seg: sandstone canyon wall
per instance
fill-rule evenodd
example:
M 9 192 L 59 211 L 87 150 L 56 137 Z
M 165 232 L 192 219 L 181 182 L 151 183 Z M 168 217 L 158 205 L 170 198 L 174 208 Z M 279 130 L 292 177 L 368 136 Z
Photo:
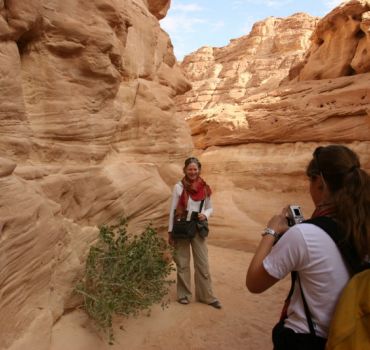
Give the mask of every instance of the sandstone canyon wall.
M 274 210 L 292 200 L 302 204 L 306 214 L 312 209 L 305 187 L 303 169 L 316 144 L 326 142 L 346 142 L 360 153 L 365 168 L 370 169 L 369 105 L 370 101 L 368 60 L 364 59 L 369 49 L 369 1 L 352 1 L 330 13 L 322 21 L 300 13 L 286 19 L 270 18 L 255 25 L 250 35 L 233 41 L 228 47 L 216 49 L 204 48 L 181 63 L 186 79 L 176 62 L 168 35 L 160 29 L 158 20 L 164 17 L 170 5 L 170 0 L 27 0 L 0 0 L 0 135 L 0 331 L 0 349 L 15 350 L 25 349 L 52 350 L 52 334 L 59 321 L 77 306 L 71 293 L 73 285 L 81 272 L 88 246 L 96 237 L 98 224 L 111 221 L 123 214 L 129 218 L 131 227 L 138 230 L 151 221 L 164 232 L 171 188 L 181 172 L 181 162 L 193 150 L 193 140 L 204 167 L 204 175 L 214 189 L 215 215 L 212 219 L 210 243 L 251 250 L 258 240 L 260 229 Z M 309 38 L 313 32 L 314 43 L 310 46 Z M 331 75 L 326 75 L 328 59 Z M 189 79 L 194 87 L 182 97 L 190 88 Z
M 308 194 L 304 171 L 314 149 L 318 144 L 337 143 L 346 143 L 360 154 L 364 168 L 370 170 L 370 70 L 368 64 L 370 2 L 353 0 L 339 6 L 319 21 L 305 14 L 297 14 L 285 19 L 270 18 L 255 25 L 249 35 L 232 41 L 228 46 L 221 48 L 202 48 L 185 58 L 181 65 L 186 75 L 192 83 L 193 89 L 185 94 L 177 97 L 178 109 L 191 127 L 194 143 L 204 164 L 204 171 L 215 188 L 214 197 L 215 214 L 213 219 L 214 243 L 242 247 L 256 241 L 259 232 L 270 216 L 288 203 L 302 204 L 305 215 L 309 216 L 313 208 Z
M 191 88 L 176 63 L 169 37 L 160 27 L 158 20 L 165 15 L 171 1 L 139 0 L 51 0 L 6 0 L 0 2 L 0 124 L 0 311 L 0 349 L 50 349 L 52 327 L 66 311 L 76 306 L 71 296 L 73 286 L 82 270 L 87 247 L 97 236 L 97 225 L 110 222 L 123 214 L 130 219 L 130 225 L 136 232 L 150 221 L 163 231 L 166 224 L 171 187 L 181 171 L 179 164 L 192 150 L 192 142 L 189 130 L 184 121 L 176 116 L 173 98 Z
M 275 88 L 288 74 L 291 67 L 301 61 L 309 46 L 311 36 L 318 19 L 303 13 L 299 13 L 285 19 L 272 17 L 256 23 L 249 34 L 240 38 L 231 40 L 229 46 L 218 48 L 204 47 L 184 58 L 181 67 L 192 84 L 192 89 L 185 95 L 176 99 L 179 112 L 183 112 L 185 117 L 193 117 L 198 111 L 219 106 L 218 114 L 228 114 L 228 110 L 224 110 L 225 106 L 230 108 L 229 114 L 236 117 L 243 110 L 238 110 L 238 101 L 248 96 Z

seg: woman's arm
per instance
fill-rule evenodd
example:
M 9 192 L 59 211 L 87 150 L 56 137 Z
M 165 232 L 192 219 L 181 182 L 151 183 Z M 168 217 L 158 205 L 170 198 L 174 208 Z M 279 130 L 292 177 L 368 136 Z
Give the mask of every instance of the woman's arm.
M 249 291 L 253 293 L 260 293 L 271 287 L 273 285 L 279 280 L 271 275 L 264 269 L 263 262 L 270 252 L 276 239 L 274 236 L 269 234 L 262 237 L 258 247 L 252 260 L 249 266 L 246 278 L 246 285 Z M 286 214 L 285 207 L 282 213 L 271 218 L 267 226 L 269 228 L 276 232 L 277 234 L 282 235 L 288 228 L 285 212 Z
M 279 280 L 268 274 L 263 265 L 263 261 L 270 252 L 275 241 L 274 237 L 270 235 L 265 235 L 261 240 L 253 258 L 249 266 L 246 278 L 246 285 L 249 291 L 253 293 L 260 293 L 271 287 L 273 285 Z

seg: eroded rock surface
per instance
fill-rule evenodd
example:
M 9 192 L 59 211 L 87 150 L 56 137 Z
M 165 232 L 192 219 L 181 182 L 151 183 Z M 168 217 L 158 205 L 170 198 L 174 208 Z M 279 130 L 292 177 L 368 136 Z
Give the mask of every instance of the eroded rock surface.
M 185 57 L 181 65 L 186 75 L 192 83 L 193 89 L 183 96 L 176 99 L 179 111 L 184 112 L 184 116 L 190 118 L 202 110 L 219 107 L 224 104 L 238 105 L 246 97 L 257 93 L 270 90 L 278 86 L 287 75 L 292 66 L 301 61 L 310 43 L 309 39 L 316 25 L 318 19 L 303 13 L 299 13 L 287 18 L 280 18 L 270 17 L 265 20 L 256 23 L 249 34 L 240 38 L 232 40 L 229 45 L 221 48 L 204 47 Z M 238 116 L 239 112 L 236 107 L 231 113 Z
M 344 3 L 325 16 L 319 23 L 312 39 L 312 45 L 306 56 L 305 61 L 298 75 L 298 80 L 305 80 L 334 78 L 370 72 L 370 3 L 366 0 L 353 0 Z
M 0 1 L 0 156 L 0 310 L 0 349 L 50 349 L 51 329 L 63 313 L 77 306 L 72 290 L 83 269 L 85 255 L 90 244 L 97 236 L 97 225 L 113 222 L 123 215 L 130 219 L 130 229 L 137 233 L 150 222 L 163 231 L 166 225 L 171 187 L 181 172 L 180 163 L 192 150 L 192 142 L 189 130 L 184 120 L 176 116 L 173 97 L 190 89 L 190 85 L 177 66 L 169 37 L 160 27 L 158 20 L 166 14 L 170 1 L 122 0 L 86 0 L 54 1 L 32 0 L 28 1 Z
M 123 214 L 130 219 L 130 229 L 137 233 L 150 221 L 165 233 L 171 189 L 180 176 L 182 162 L 191 152 L 194 139 L 206 179 L 214 190 L 213 200 L 215 214 L 211 221 L 210 243 L 252 251 L 267 219 L 288 202 L 301 204 L 307 217 L 312 209 L 306 188 L 304 168 L 316 145 L 328 142 L 346 142 L 359 153 L 364 167 L 370 169 L 369 95 L 368 40 L 368 1 L 350 1 L 321 20 L 313 37 L 327 38 L 319 48 L 314 42 L 306 55 L 310 36 L 319 20 L 300 13 L 286 19 L 270 18 L 255 25 L 250 35 L 233 41 L 228 47 L 217 49 L 203 48 L 182 63 L 188 79 L 184 76 L 176 62 L 168 35 L 160 29 L 158 20 L 166 14 L 171 1 L 161 0 L 132 0 L 0 1 L 0 284 L 0 350 L 50 350 L 64 348 L 64 343 L 53 344 L 53 329 L 61 332 L 64 324 L 75 330 L 64 316 L 75 309 L 78 301 L 71 291 L 82 270 L 87 249 L 97 236 L 97 225 L 111 222 Z M 327 59 L 333 63 L 335 54 L 339 63 L 333 76 L 318 75 L 315 64 L 326 46 Z M 96 334 L 85 324 L 89 336 L 89 349 L 100 346 Z M 350 59 L 352 71 L 339 69 Z M 179 106 L 180 115 L 175 113 L 175 97 Z M 195 88 L 182 97 L 190 88 L 189 79 Z M 148 348 L 153 348 L 148 335 Z M 343 23 L 344 29 L 336 28 Z
M 196 147 L 204 149 L 213 146 L 234 145 L 257 142 L 279 143 L 290 142 L 349 142 L 369 140 L 369 135 L 370 81 L 370 74 L 363 74 L 359 75 L 316 81 L 306 81 L 288 84 L 266 93 L 250 96 L 236 103 L 220 103 L 213 108 L 208 108 L 196 113 L 187 120 L 191 127 Z
M 213 220 L 214 238 L 218 244 L 240 247 L 249 246 L 246 237 L 252 242 L 259 238 L 259 233 L 271 215 L 288 203 L 297 203 L 303 206 L 304 214 L 309 217 L 313 209 L 309 196 L 304 171 L 314 149 L 320 144 L 345 143 L 359 153 L 365 169 L 370 170 L 370 70 L 367 66 L 366 54 L 370 51 L 368 26 L 369 1 L 352 0 L 341 5 L 319 21 L 306 15 L 298 14 L 286 19 L 270 18 L 255 25 L 249 35 L 235 40 L 222 49 L 203 48 L 185 58 L 181 65 L 194 86 L 192 90 L 177 98 L 180 112 L 190 125 L 195 146 L 204 165 L 204 170 L 210 182 L 215 184 L 214 205 L 216 209 Z M 282 33 L 286 43 L 300 43 L 295 47 L 272 44 L 282 41 Z M 292 31 L 288 27 L 294 25 L 305 29 Z M 280 59 L 287 65 L 274 65 Z M 272 37 L 265 36 L 260 33 L 271 33 Z M 249 77 L 241 83 L 241 77 Z M 308 39 L 311 34 L 311 46 Z

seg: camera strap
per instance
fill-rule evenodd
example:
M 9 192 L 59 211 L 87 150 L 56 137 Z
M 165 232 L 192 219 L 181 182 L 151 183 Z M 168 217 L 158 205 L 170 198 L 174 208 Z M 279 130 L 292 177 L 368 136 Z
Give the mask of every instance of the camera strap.
M 203 206 L 205 200 L 203 199 L 200 204 L 199 213 L 201 213 Z

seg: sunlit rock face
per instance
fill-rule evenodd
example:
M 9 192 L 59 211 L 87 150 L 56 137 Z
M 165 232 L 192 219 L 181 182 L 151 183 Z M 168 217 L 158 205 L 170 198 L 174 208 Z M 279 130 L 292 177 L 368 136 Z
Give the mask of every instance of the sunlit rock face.
M 297 77 L 298 80 L 305 80 L 334 78 L 370 72 L 370 2 L 366 0 L 353 0 L 344 3 L 324 17 L 319 23 L 312 39 L 312 45 L 306 56 L 305 60 Z
M 174 108 L 172 97 L 189 89 L 189 85 L 176 66 L 171 43 L 167 35 L 161 30 L 157 19 L 149 12 L 145 1 L 114 1 L 99 0 L 95 1 L 44 2 L 40 1 L 8 2 L 3 7 L 2 25 L 4 31 L 1 44 L 1 86 L 4 103 L 1 111 L 6 135 L 0 141 L 0 150 L 8 155 L 26 158 L 32 157 L 49 162 L 67 160 L 79 162 L 92 162 L 101 161 L 117 153 L 148 154 L 177 153 L 189 139 L 181 121 L 173 117 Z M 167 133 L 163 138 L 164 130 L 164 126 L 172 126 L 178 133 Z M 155 14 L 161 10 L 153 8 Z
M 203 48 L 185 58 L 181 66 L 193 84 L 193 89 L 178 98 L 180 111 L 191 127 L 194 142 L 204 166 L 203 173 L 215 187 L 214 195 L 213 240 L 218 244 L 248 249 L 258 241 L 260 233 L 272 214 L 281 212 L 282 207 L 290 203 L 300 204 L 306 217 L 310 216 L 313 210 L 304 169 L 312 156 L 313 150 L 319 145 L 331 143 L 344 143 L 359 153 L 364 168 L 370 171 L 370 74 L 366 59 L 360 60 L 370 49 L 368 45 L 368 26 L 369 1 L 351 1 L 335 9 L 316 24 L 316 19 L 300 14 L 284 20 L 269 19 L 256 25 L 249 36 L 234 40 L 230 45 L 220 49 Z M 272 43 L 280 37 L 275 25 L 274 31 L 265 29 L 272 37 L 255 34 L 263 32 L 257 28 L 270 28 L 269 23 L 291 24 L 298 22 L 307 31 L 294 39 L 293 31 L 285 26 L 284 35 L 291 33 L 291 39 L 285 42 L 304 43 L 297 47 L 283 46 L 279 53 L 281 60 L 288 53 L 288 68 L 278 71 Z M 345 61 L 352 66 L 351 74 L 341 68 Z M 326 38 L 322 46 L 318 47 L 316 38 Z M 240 84 L 241 76 L 249 77 L 248 83 Z M 244 50 L 235 49 L 243 43 L 248 43 Z M 307 43 L 311 32 L 312 36 L 311 47 Z M 331 74 L 324 76 L 330 65 Z
M 149 11 L 158 19 L 161 19 L 165 17 L 170 6 L 171 2 L 171 0 L 147 0 L 148 6 Z
M 292 66 L 300 62 L 309 46 L 309 41 L 318 19 L 302 13 L 299 13 L 285 19 L 281 18 L 270 17 L 263 21 L 256 23 L 249 34 L 240 38 L 231 40 L 230 45 L 220 48 L 204 47 L 185 57 L 181 65 L 187 77 L 191 80 L 193 88 L 186 94 L 176 99 L 179 111 L 184 113 L 185 117 L 192 117 L 201 111 L 215 107 L 220 107 L 221 113 L 223 104 L 235 106 L 247 96 L 272 89 L 278 86 L 287 75 Z M 240 110 L 236 107 L 229 112 L 234 115 L 238 115 Z
M 255 25 L 250 35 L 233 41 L 228 47 L 217 49 L 202 48 L 198 57 L 190 56 L 183 62 L 186 79 L 176 62 L 168 35 L 160 29 L 158 20 L 166 14 L 171 1 L 153 0 L 8 0 L 0 2 L 0 244 L 0 350 L 52 350 L 64 347 L 53 343 L 53 334 L 64 314 L 72 311 L 78 303 L 72 293 L 75 282 L 82 273 L 86 251 L 97 235 L 97 225 L 112 222 L 123 214 L 129 218 L 131 232 L 138 233 L 150 221 L 164 233 L 167 219 L 171 188 L 181 175 L 181 162 L 191 153 L 194 139 L 197 153 L 203 163 L 203 174 L 213 189 L 213 214 L 209 242 L 239 249 L 253 249 L 258 241 L 260 231 L 270 216 L 288 202 L 300 203 L 306 216 L 312 211 L 304 170 L 314 148 L 325 142 L 346 142 L 359 153 L 364 167 L 370 170 L 369 109 L 369 75 L 365 60 L 367 41 L 355 36 L 362 54 L 352 56 L 354 75 L 307 81 L 302 75 L 310 73 L 310 57 L 305 54 L 317 20 L 301 13 L 286 19 L 270 18 Z M 343 13 L 352 6 L 363 9 L 360 26 L 368 39 L 368 9 L 358 1 L 337 11 Z M 175 97 L 181 114 L 188 123 L 175 112 Z M 190 88 L 189 79 L 195 88 L 182 97 Z M 333 30 L 328 20 L 328 31 Z
M 164 232 L 166 223 L 171 188 L 181 172 L 180 162 L 191 153 L 192 142 L 188 125 L 175 114 L 174 97 L 191 88 L 176 63 L 169 37 L 160 27 L 158 20 L 166 14 L 170 1 L 122 0 L 12 1 L 0 1 L 0 190 L 0 310 L 0 349 L 51 349 L 51 328 L 67 309 L 75 308 L 75 300 L 71 297 L 74 284 L 83 267 L 85 255 L 89 245 L 97 236 L 97 224 L 111 223 L 123 215 L 130 219 L 129 227 L 137 233 L 150 222 Z
M 233 104 L 220 104 L 212 108 L 204 109 L 187 120 L 193 132 L 194 142 L 197 147 L 203 149 L 213 146 L 224 146 L 258 142 L 279 143 L 300 141 L 305 142 L 348 142 L 369 140 L 369 112 L 370 96 L 369 91 L 370 77 L 369 73 L 347 77 L 291 83 L 265 93 L 250 96 Z

